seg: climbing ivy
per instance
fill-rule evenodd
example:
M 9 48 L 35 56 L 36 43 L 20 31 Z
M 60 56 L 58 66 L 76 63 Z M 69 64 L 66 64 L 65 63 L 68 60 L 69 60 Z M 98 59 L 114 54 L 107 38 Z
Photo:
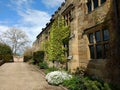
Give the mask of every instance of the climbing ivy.
M 65 26 L 64 24 L 64 20 L 60 17 L 56 19 L 53 23 L 50 30 L 50 37 L 49 44 L 47 49 L 48 55 L 48 59 L 52 61 L 65 62 L 66 58 L 65 57 L 65 52 L 66 50 L 65 45 L 68 44 L 69 38 L 68 40 L 70 32 L 69 27 L 70 26 Z

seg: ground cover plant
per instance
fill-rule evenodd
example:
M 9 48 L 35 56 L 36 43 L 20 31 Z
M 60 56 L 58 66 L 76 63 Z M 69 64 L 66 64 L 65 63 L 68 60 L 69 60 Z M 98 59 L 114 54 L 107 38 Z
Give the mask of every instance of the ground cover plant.
M 63 83 L 64 80 L 70 80 L 68 79 L 72 78 L 72 76 L 68 74 L 64 71 L 55 71 L 48 73 L 46 76 L 46 80 L 47 80 L 49 84 L 55 85 L 59 85 L 59 84 Z

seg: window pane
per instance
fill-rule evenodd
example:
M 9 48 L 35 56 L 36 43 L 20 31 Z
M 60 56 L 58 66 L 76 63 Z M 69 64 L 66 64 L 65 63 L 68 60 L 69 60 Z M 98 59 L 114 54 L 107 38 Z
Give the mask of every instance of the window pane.
M 96 58 L 94 56 L 94 46 L 92 44 L 90 47 L 89 45 L 90 51 L 91 59 L 92 59 Z
M 92 11 L 92 5 L 91 0 L 88 0 L 87 6 L 88 8 L 88 13 Z
M 101 38 L 100 31 L 96 31 L 98 32 L 95 32 L 96 42 L 100 42 L 101 40 Z
M 102 4 L 107 1 L 105 0 L 101 0 L 101 4 Z
M 109 31 L 106 29 L 104 30 L 103 31 L 103 40 L 105 41 L 110 39 Z
M 97 57 L 95 58 L 100 59 L 102 58 L 102 45 L 97 45 L 96 47 L 96 51 Z
M 92 43 L 93 43 L 94 39 L 93 38 L 93 33 L 90 33 L 89 36 L 89 42 Z
M 109 44 L 104 44 L 104 58 L 107 58 L 108 56 Z
M 94 4 L 94 8 L 97 8 L 98 6 L 98 0 L 93 0 Z

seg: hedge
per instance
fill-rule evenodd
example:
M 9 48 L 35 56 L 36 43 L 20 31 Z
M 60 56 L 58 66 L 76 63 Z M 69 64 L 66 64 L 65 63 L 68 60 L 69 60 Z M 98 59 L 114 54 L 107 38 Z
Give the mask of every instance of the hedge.
M 24 62 L 26 62 L 33 58 L 33 56 L 24 56 Z
M 34 52 L 33 55 L 34 64 L 39 64 L 39 63 L 44 61 L 44 51 L 36 51 L 38 52 Z
M 0 60 L 4 60 L 4 62 L 12 62 L 13 60 L 13 56 L 11 48 L 7 45 L 5 44 L 0 43 Z
M 4 62 L 13 62 L 14 60 L 13 59 L 13 55 L 8 55 L 10 54 L 6 55 L 0 55 L 0 60 L 4 60 Z

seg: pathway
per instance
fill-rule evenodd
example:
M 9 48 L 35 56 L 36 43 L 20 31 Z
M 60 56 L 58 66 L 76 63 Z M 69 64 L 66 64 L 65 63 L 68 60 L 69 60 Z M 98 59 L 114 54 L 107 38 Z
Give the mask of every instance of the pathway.
M 18 62 L 20 63 L 7 63 L 1 66 L 0 67 L 0 90 L 62 90 L 64 89 L 58 86 L 52 86 L 47 83 L 44 77 L 44 76 L 41 71 L 34 66 L 32 65 L 30 65 L 26 63 Z

